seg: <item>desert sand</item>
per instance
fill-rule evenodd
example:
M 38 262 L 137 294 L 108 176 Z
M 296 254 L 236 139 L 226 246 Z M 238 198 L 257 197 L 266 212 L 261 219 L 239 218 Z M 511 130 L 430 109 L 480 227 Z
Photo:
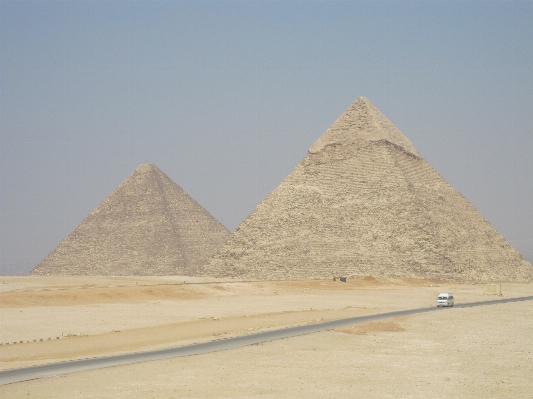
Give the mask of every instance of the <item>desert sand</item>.
M 1 386 L 1 398 L 217 398 L 221 397 L 322 398 L 344 397 L 357 398 L 447 398 L 458 397 L 481 398 L 533 398 L 533 307 L 531 301 L 441 311 L 374 322 L 222 352 L 77 373 Z M 32 277 L 0 277 L 0 368 L 7 369 L 84 358 L 178 346 L 289 326 L 410 308 L 433 306 L 439 292 L 452 290 L 458 303 L 495 299 L 483 294 L 483 286 L 414 279 L 377 280 L 368 278 L 341 283 L 329 280 L 267 282 L 238 282 L 186 277 Z M 533 284 L 509 284 L 501 284 L 504 298 L 533 295 Z

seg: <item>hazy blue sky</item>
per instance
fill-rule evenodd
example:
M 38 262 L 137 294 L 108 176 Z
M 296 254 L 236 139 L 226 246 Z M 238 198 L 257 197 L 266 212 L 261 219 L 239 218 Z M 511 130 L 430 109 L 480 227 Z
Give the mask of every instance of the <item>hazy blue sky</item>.
M 412 141 L 422 156 L 474 205 L 516 249 L 533 261 L 533 1 L 395 1 L 391 2 L 329 1 L 210 1 L 0 1 L 0 68 L 1 273 L 28 273 L 142 162 L 154 163 L 232 231 L 285 178 L 306 154 L 308 148 L 358 96 L 365 95 Z

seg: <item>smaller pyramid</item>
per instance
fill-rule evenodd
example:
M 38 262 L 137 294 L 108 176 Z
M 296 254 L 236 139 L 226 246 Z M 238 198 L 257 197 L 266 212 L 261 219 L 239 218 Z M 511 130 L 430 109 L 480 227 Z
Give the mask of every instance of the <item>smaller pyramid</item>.
M 142 164 L 92 212 L 30 273 L 34 275 L 194 275 L 204 264 L 225 242 L 231 233 L 182 189 L 153 164 Z

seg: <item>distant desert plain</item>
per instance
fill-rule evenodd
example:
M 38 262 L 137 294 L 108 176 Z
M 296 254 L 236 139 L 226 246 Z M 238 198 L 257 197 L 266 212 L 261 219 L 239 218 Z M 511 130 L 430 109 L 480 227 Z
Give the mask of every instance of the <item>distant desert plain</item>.
M 69 374 L 0 386 L 2 399 L 30 398 L 280 398 L 533 398 L 533 311 L 532 300 L 475 307 L 445 309 L 441 311 L 377 321 L 225 351 Z M 483 285 L 412 279 L 377 280 L 370 277 L 343 282 L 327 280 L 251 282 L 197 277 L 101 277 L 29 276 L 31 277 L 0 277 L 0 350 L 2 370 L 87 358 L 174 347 L 255 333 L 268 330 L 357 316 L 433 306 L 439 292 L 453 291 L 457 304 L 498 299 L 484 294 Z M 503 283 L 503 299 L 533 295 L 533 283 Z

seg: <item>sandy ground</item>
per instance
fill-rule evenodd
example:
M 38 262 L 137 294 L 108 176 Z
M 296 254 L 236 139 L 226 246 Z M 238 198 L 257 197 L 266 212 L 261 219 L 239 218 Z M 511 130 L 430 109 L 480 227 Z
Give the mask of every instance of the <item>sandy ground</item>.
M 533 398 L 533 302 L 523 302 L 443 311 L 374 322 L 222 352 L 92 371 L 1 386 L 1 398 L 120 398 L 277 397 L 424 398 Z M 369 278 L 344 283 L 329 281 L 273 282 L 234 282 L 178 277 L 113 278 L 106 277 L 0 277 L 0 369 L 7 369 L 74 359 L 170 347 L 252 333 L 263 330 L 410 308 L 433 306 L 438 292 L 453 291 L 457 303 L 495 299 L 483 294 L 483 286 L 419 280 L 376 280 Z M 503 297 L 533 296 L 533 284 L 502 284 Z

